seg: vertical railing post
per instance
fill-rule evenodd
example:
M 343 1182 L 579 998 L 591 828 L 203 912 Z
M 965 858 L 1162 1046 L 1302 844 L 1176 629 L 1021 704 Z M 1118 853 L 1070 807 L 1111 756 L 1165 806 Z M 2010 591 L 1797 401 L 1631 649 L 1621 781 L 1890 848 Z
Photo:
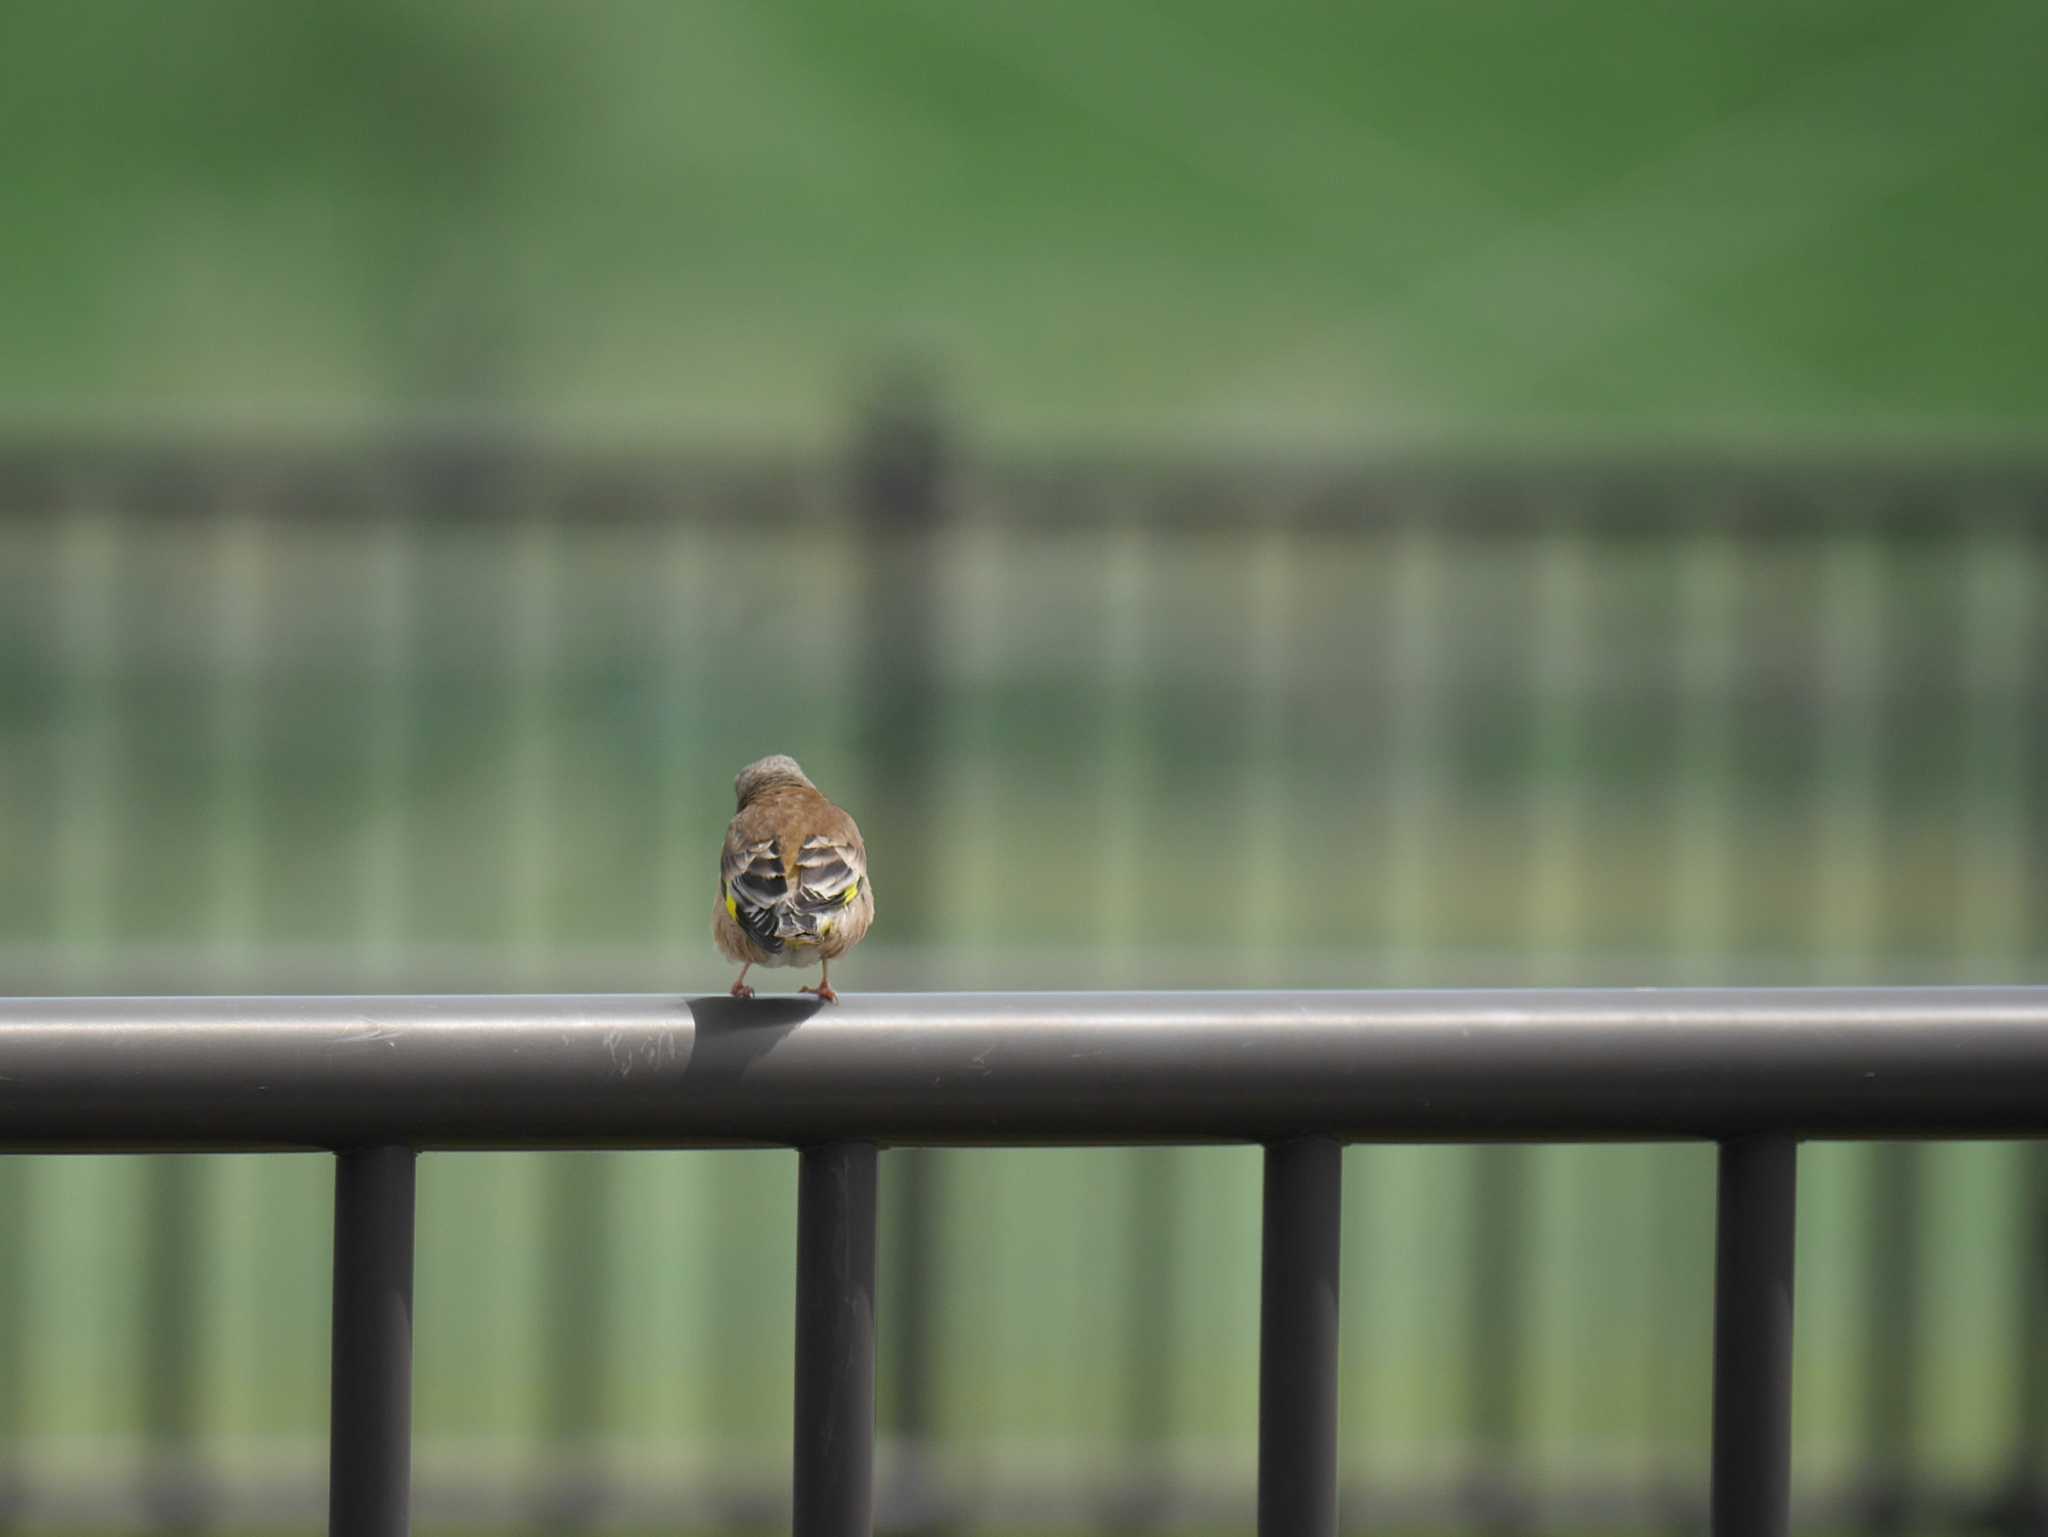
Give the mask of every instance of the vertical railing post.
M 337 1158 L 332 1342 L 329 1537 L 408 1537 L 410 1526 L 411 1345 L 416 1153 L 408 1147 L 385 1146 L 343 1152 Z
M 1714 1537 L 1786 1537 L 1789 1527 L 1793 1289 L 1796 1188 L 1796 1143 L 1782 1137 L 1726 1141 L 1720 1148 L 1715 1306 L 1711 1530 Z
M 871 1143 L 833 1143 L 803 1149 L 800 1155 L 798 1222 L 793 1537 L 868 1537 L 872 1530 L 875 1393 L 875 1289 L 877 1150 Z
M 1342 1146 L 1324 1138 L 1271 1143 L 1265 1150 L 1259 1420 L 1258 1525 L 1259 1537 L 1333 1537 L 1337 1529 L 1337 1467 L 1336 1454 Z

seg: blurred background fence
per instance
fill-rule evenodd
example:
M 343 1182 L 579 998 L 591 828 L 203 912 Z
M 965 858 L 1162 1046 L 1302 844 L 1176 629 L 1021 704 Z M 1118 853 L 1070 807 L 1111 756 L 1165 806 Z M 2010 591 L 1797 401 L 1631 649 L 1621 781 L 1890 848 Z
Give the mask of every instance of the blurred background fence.
M 879 886 L 879 926 L 837 980 L 847 989 L 2039 981 L 2048 944 L 2048 465 L 1959 454 L 1411 457 L 1358 462 L 992 456 L 908 397 L 869 412 L 844 455 L 780 458 L 613 449 L 479 430 L 309 442 L 13 434 L 0 441 L 0 991 L 722 990 L 731 980 L 708 940 L 716 849 L 741 763 L 789 750 L 863 822 Z M 1172 1527 L 1248 1512 L 1256 1377 L 1258 1160 L 1249 1149 L 892 1153 L 884 1165 L 883 1521 L 898 1529 Z M 1343 1432 L 1348 1518 L 1513 1530 L 1696 1527 L 1705 1460 L 1711 1271 L 1711 1152 L 1676 1148 L 1353 1149 L 1347 1181 Z M 422 1517 L 570 1529 L 681 1509 L 708 1529 L 772 1521 L 785 1496 L 795 1160 L 769 1153 L 433 1156 L 420 1176 L 417 1393 Z M 124 1521 L 177 1530 L 316 1519 L 323 1476 L 329 1200 L 324 1159 L 0 1161 L 0 1504 L 19 1527 Z M 1814 1147 L 1804 1155 L 1796 1452 L 1805 1497 L 1872 1531 L 2025 1524 L 2048 1432 L 2048 1165 L 2031 1147 Z

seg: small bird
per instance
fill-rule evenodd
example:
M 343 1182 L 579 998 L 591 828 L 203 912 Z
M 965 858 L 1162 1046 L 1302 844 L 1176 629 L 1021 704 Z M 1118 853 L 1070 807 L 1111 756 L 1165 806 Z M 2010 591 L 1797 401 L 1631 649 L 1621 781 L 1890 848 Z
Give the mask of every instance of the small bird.
M 719 950 L 743 967 L 730 992 L 739 999 L 754 996 L 745 978 L 751 967 L 822 966 L 819 985 L 800 989 L 830 1003 L 838 999 L 829 982 L 829 964 L 861 940 L 873 922 L 874 906 L 863 841 L 852 817 L 825 797 L 790 756 L 774 755 L 749 764 L 736 778 L 737 809 L 724 843 L 713 931 Z

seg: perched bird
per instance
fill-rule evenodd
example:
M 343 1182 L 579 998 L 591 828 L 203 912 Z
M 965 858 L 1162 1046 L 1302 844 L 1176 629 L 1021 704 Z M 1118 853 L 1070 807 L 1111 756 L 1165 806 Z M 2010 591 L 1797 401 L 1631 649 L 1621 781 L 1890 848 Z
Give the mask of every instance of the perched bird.
M 730 992 L 737 998 L 754 996 L 745 978 L 751 967 L 822 966 L 819 985 L 800 989 L 830 1003 L 838 999 L 829 982 L 829 963 L 859 942 L 873 922 L 874 906 L 862 837 L 852 818 L 819 791 L 793 758 L 777 754 L 749 764 L 736 778 L 737 812 L 728 829 L 721 861 L 719 895 L 712 928 L 719 950 L 743 967 Z

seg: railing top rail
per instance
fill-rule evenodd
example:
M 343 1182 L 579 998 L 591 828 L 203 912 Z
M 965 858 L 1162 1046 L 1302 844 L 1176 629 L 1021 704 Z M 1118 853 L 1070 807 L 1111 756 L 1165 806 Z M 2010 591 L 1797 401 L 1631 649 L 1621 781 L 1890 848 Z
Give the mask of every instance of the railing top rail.
M 45 1151 L 330 1148 L 397 1142 L 428 1148 L 774 1145 L 858 1137 L 888 1144 L 1078 1144 L 1260 1140 L 1311 1135 L 1358 1141 L 1637 1140 L 1775 1135 L 1817 1138 L 2048 1136 L 2048 987 L 1966 988 L 850 995 L 835 1008 L 808 999 L 653 996 L 258 997 L 0 1000 L 0 1148 Z
M 1449 532 L 1504 536 L 1565 527 L 1594 536 L 1727 528 L 1751 540 L 1838 532 L 1959 537 L 1969 524 L 2038 532 L 2048 492 L 2048 451 L 2040 442 L 1910 444 L 1588 445 L 1381 451 L 1334 456 L 1216 452 L 974 453 L 945 459 L 955 490 L 939 497 L 935 513 L 1030 531 L 1127 523 L 1178 533 L 1254 528 L 1274 521 L 1303 531 L 1422 524 Z M 0 523 L 91 510 L 160 519 L 220 514 L 297 521 L 384 519 L 451 521 L 503 518 L 502 484 L 518 482 L 520 515 L 606 525 L 743 519 L 748 525 L 805 523 L 859 514 L 846 458 L 823 452 L 650 447 L 488 431 L 396 431 L 358 439 L 249 439 L 214 433 L 27 433 L 0 420 Z

